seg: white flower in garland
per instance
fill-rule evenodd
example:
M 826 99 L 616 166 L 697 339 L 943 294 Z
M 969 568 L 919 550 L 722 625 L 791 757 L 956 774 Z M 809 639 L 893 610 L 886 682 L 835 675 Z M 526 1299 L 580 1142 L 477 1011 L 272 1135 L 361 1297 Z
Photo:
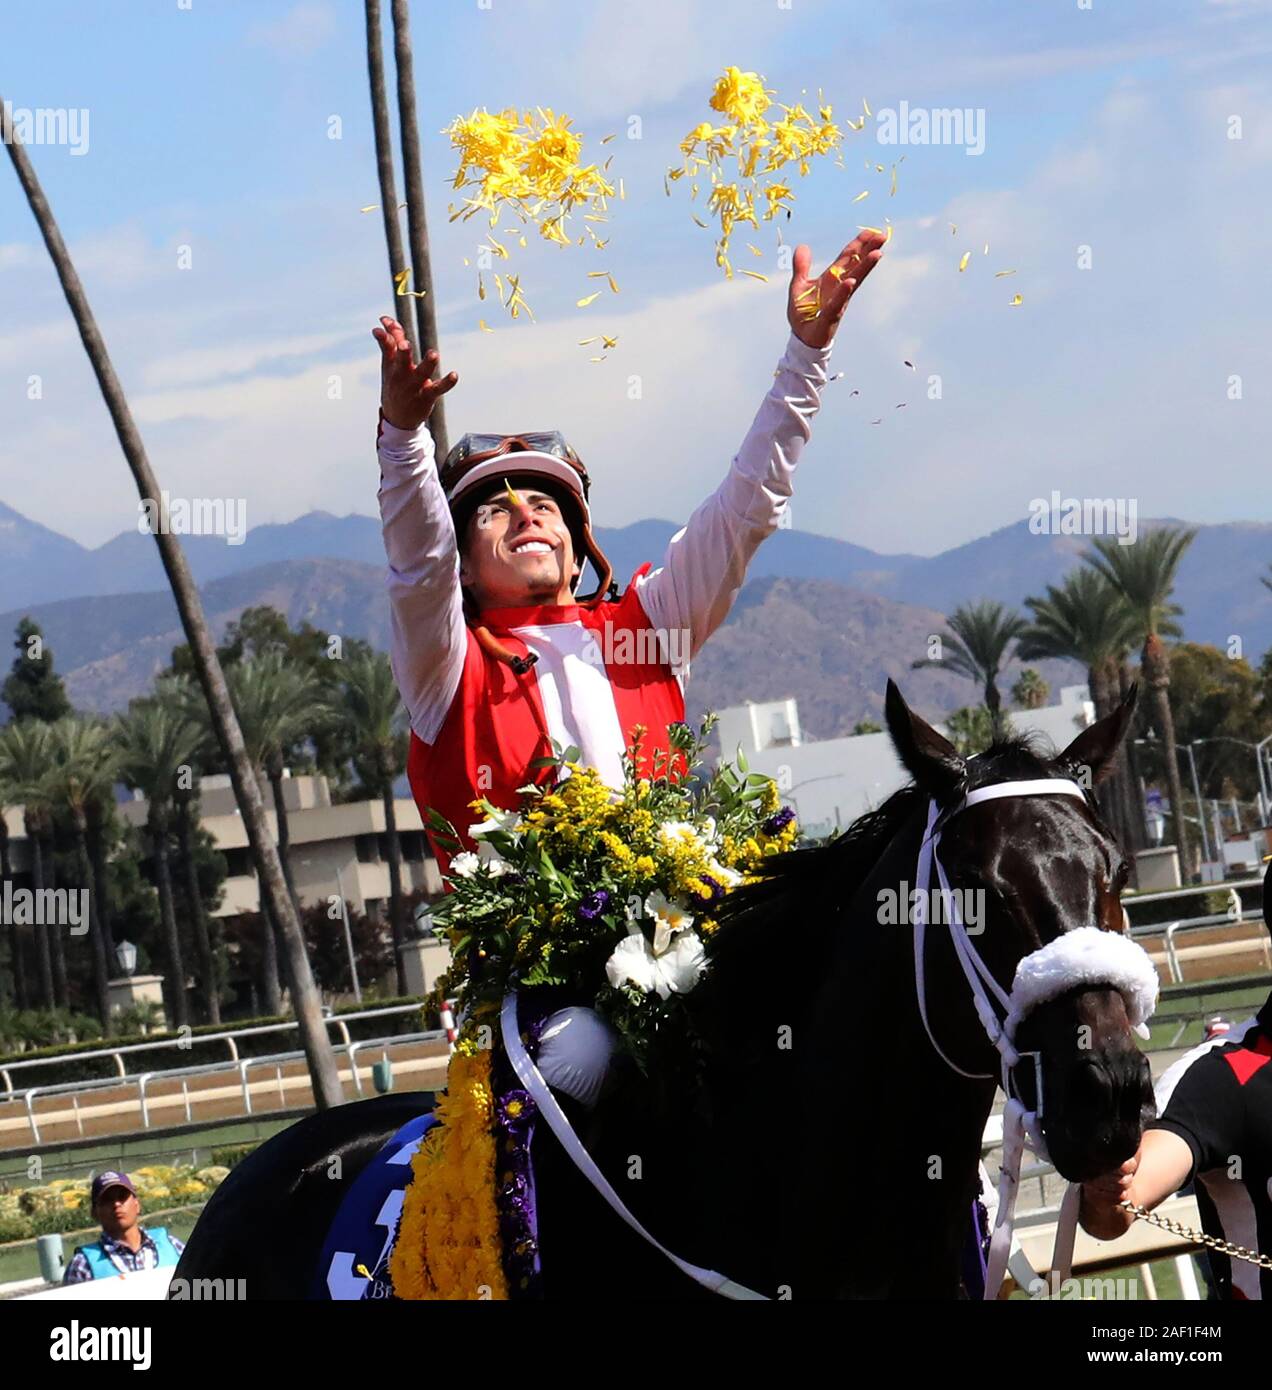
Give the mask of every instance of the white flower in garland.
M 606 976 L 612 986 L 618 987 L 629 980 L 646 993 L 655 992 L 665 1001 L 673 993 L 686 993 L 694 987 L 705 968 L 705 955 L 701 940 L 690 928 L 694 919 L 686 910 L 659 891 L 654 891 L 645 900 L 645 911 L 655 922 L 654 942 L 650 942 L 638 925 L 615 949 L 606 965 Z
M 451 860 L 449 872 L 452 877 L 473 878 L 480 868 L 485 868 L 490 876 L 499 877 L 514 872 L 514 866 L 497 854 L 489 844 L 479 842 L 479 854 L 465 851 L 458 854 Z
M 522 818 L 520 811 L 502 811 L 492 808 L 492 813 L 485 821 L 468 826 L 468 838 L 479 841 L 492 832 L 502 832 L 512 835 L 518 835 Z
M 469 851 L 464 851 L 454 856 L 450 862 L 449 872 L 452 877 L 469 878 L 475 874 L 480 862 L 476 854 Z

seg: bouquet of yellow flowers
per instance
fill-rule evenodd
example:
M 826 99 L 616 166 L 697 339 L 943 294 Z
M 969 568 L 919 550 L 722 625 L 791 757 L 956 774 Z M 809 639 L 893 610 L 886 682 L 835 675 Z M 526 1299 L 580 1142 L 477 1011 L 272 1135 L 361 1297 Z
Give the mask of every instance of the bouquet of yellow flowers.
M 624 1049 L 643 1065 L 648 1043 L 706 970 L 705 943 L 716 930 L 720 902 L 732 889 L 752 879 L 763 858 L 793 848 L 799 831 L 792 810 L 783 807 L 773 779 L 750 771 L 740 749 L 736 763 L 722 763 L 709 777 L 696 773 L 715 718 L 710 714 L 696 734 L 686 725 L 671 726 L 671 753 L 655 763 L 653 777 L 639 777 L 641 728 L 625 760 L 624 787 L 611 790 L 571 747 L 535 764 L 558 769 L 550 785 L 522 787 L 519 808 L 497 808 L 484 799 L 470 803 L 485 818 L 468 829 L 479 850 L 455 853 L 448 877 L 450 893 L 434 910 L 435 929 L 449 942 L 454 964 L 437 988 L 442 997 L 459 996 L 468 1008 L 469 1024 L 490 1018 L 509 988 L 562 987 L 610 1020 Z M 433 812 L 429 823 L 444 847 L 461 849 L 453 827 Z

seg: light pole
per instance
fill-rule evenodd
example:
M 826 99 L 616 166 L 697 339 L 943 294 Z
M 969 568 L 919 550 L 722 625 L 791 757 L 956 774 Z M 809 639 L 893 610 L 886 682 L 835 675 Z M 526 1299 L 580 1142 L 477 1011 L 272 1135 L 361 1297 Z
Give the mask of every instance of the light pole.
M 340 871 L 337 865 L 335 871 L 343 930 L 355 1002 L 361 1005 L 362 995 L 356 967 L 355 955 Z M 310 867 L 312 861 L 302 858 L 299 862 L 306 868 Z
M 1268 780 L 1265 773 L 1262 749 L 1265 744 L 1272 740 L 1272 734 L 1257 744 L 1230 736 L 1217 735 L 1193 741 L 1200 744 L 1222 741 L 1232 742 L 1255 751 L 1259 783 L 1265 815 L 1272 799 Z

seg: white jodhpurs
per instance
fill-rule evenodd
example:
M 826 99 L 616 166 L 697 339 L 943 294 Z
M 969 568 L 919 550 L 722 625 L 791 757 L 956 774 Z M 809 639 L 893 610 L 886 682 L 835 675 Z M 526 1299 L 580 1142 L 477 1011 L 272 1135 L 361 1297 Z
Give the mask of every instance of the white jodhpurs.
M 616 1042 L 614 1031 L 594 1010 L 579 1006 L 571 1006 L 554 1012 L 546 1020 L 540 1036 L 537 1066 L 548 1085 L 591 1108 L 596 1104 Z

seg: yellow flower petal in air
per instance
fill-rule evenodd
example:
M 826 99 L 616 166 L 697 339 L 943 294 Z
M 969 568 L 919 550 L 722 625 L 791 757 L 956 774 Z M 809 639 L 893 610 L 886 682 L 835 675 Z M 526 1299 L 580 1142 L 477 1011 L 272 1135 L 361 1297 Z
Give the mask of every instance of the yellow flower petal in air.
M 971 252 L 969 251 L 964 253 L 959 263 L 958 269 L 961 272 L 965 270 L 971 258 Z
M 617 344 L 618 340 L 618 336 L 610 337 L 602 334 L 601 336 L 604 347 L 608 349 L 614 348 Z
M 1020 306 L 1023 302 L 1023 296 L 1020 294 L 1016 294 L 1009 302 L 1009 307 L 1013 307 Z
M 599 297 L 599 292 L 583 298 L 577 301 L 576 307 L 583 308 L 591 304 L 595 299 Z
M 754 278 L 764 283 L 768 283 L 768 277 L 758 272 L 748 270 L 744 270 L 742 274 L 751 278 Z
M 598 340 L 597 336 L 593 336 L 586 339 L 579 340 L 578 345 L 583 346 L 587 346 L 592 344 Z
M 855 203 L 862 201 L 869 196 L 869 190 L 864 190 L 852 200 Z
M 607 278 L 611 291 L 616 294 L 620 292 L 616 282 L 612 274 L 608 274 Z
M 1014 269 L 1010 269 L 996 272 L 994 278 L 1002 278 L 1013 275 L 1018 272 Z
M 365 214 L 378 209 L 381 206 L 377 204 L 375 205 L 370 205 L 360 208 L 361 213 Z
M 486 322 L 484 319 L 480 319 L 478 325 L 481 331 L 488 333 L 493 333 L 494 331 Z
M 506 477 L 504 480 L 510 505 L 516 507 L 521 505 L 521 500 Z
M 867 101 L 863 96 L 863 111 L 865 116 L 868 117 L 873 116 Z

